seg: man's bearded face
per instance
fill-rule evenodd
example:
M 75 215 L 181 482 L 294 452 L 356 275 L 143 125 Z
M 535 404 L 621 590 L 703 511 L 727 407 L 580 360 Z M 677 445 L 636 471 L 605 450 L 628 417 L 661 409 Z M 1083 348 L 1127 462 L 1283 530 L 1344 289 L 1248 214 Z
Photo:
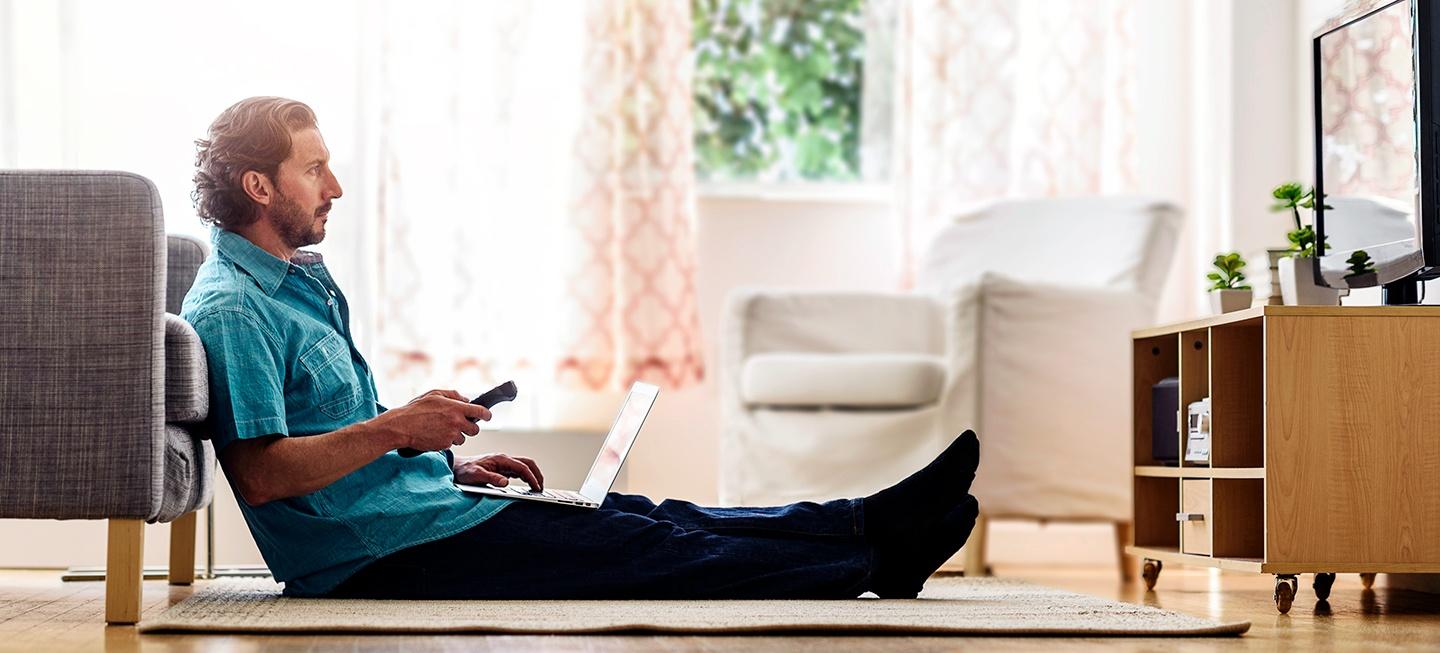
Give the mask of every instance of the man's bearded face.
M 277 192 L 277 198 L 270 211 L 275 229 L 286 245 L 293 249 L 297 249 L 322 242 L 326 235 L 325 227 L 332 204 L 328 201 L 315 210 L 306 210 L 301 204 L 282 192 Z
M 329 152 L 317 129 L 305 129 L 291 133 L 292 149 L 290 156 L 280 164 L 274 179 L 275 197 L 268 207 L 267 213 L 276 232 L 288 247 L 295 249 L 319 243 L 324 239 L 326 224 L 333 200 L 341 196 L 342 190 L 329 165 Z

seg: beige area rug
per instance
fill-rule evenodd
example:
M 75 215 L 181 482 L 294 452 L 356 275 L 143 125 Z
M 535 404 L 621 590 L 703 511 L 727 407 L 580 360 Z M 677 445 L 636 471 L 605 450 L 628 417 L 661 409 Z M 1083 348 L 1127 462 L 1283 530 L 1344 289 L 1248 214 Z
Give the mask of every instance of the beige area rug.
M 523 633 L 558 634 L 633 632 L 704 634 L 742 634 L 795 632 L 852 634 L 943 635 L 1148 636 L 1238 635 L 1249 629 L 1249 622 L 1221 623 L 1156 608 L 1124 603 L 1015 581 L 940 577 L 930 581 L 920 600 L 836 600 L 622 601 L 424 601 L 286 598 L 279 595 L 279 586 L 267 579 L 232 579 L 198 584 L 195 593 L 156 617 L 141 621 L 140 632 L 247 632 Z

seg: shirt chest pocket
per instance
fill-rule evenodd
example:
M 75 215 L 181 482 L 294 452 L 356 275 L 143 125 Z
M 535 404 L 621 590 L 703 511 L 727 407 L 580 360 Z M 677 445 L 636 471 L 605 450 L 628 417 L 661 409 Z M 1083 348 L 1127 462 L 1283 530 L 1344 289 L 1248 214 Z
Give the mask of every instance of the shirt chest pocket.
M 304 375 L 309 398 L 326 415 L 333 418 L 340 418 L 352 413 L 361 401 L 359 379 L 351 362 L 348 344 L 338 334 L 331 332 L 306 350 L 300 357 L 300 365 Z

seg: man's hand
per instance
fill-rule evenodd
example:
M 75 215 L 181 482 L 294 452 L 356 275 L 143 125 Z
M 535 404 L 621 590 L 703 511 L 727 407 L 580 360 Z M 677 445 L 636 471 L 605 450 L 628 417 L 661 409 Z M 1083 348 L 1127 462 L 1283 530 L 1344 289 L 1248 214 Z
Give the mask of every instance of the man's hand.
M 539 491 L 543 490 L 543 476 L 536 462 L 530 458 L 519 456 L 514 457 L 504 454 L 489 454 L 480 456 L 456 458 L 453 468 L 456 483 L 479 485 L 489 484 L 499 487 L 507 486 L 510 478 L 521 478 L 534 490 Z
M 490 421 L 492 413 L 485 407 L 469 403 L 464 396 L 452 390 L 435 389 L 421 395 L 404 406 L 381 414 L 372 420 L 375 427 L 384 430 L 394 438 L 395 448 L 409 448 L 421 451 L 439 451 L 464 443 L 466 437 L 479 434 L 478 420 Z

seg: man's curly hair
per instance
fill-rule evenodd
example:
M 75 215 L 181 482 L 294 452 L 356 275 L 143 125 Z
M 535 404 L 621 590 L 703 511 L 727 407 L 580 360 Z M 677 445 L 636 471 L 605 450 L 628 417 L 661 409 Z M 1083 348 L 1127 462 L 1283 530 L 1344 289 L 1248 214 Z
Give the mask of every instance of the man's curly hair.
M 280 164 L 289 156 L 292 148 L 291 131 L 316 127 L 316 118 L 312 109 L 302 102 L 278 97 L 252 97 L 240 101 L 228 108 L 210 125 L 207 138 L 197 139 L 196 169 L 192 199 L 201 221 L 227 229 L 249 225 L 259 218 L 259 208 L 242 189 L 242 176 L 246 171 L 256 170 L 274 181 Z

